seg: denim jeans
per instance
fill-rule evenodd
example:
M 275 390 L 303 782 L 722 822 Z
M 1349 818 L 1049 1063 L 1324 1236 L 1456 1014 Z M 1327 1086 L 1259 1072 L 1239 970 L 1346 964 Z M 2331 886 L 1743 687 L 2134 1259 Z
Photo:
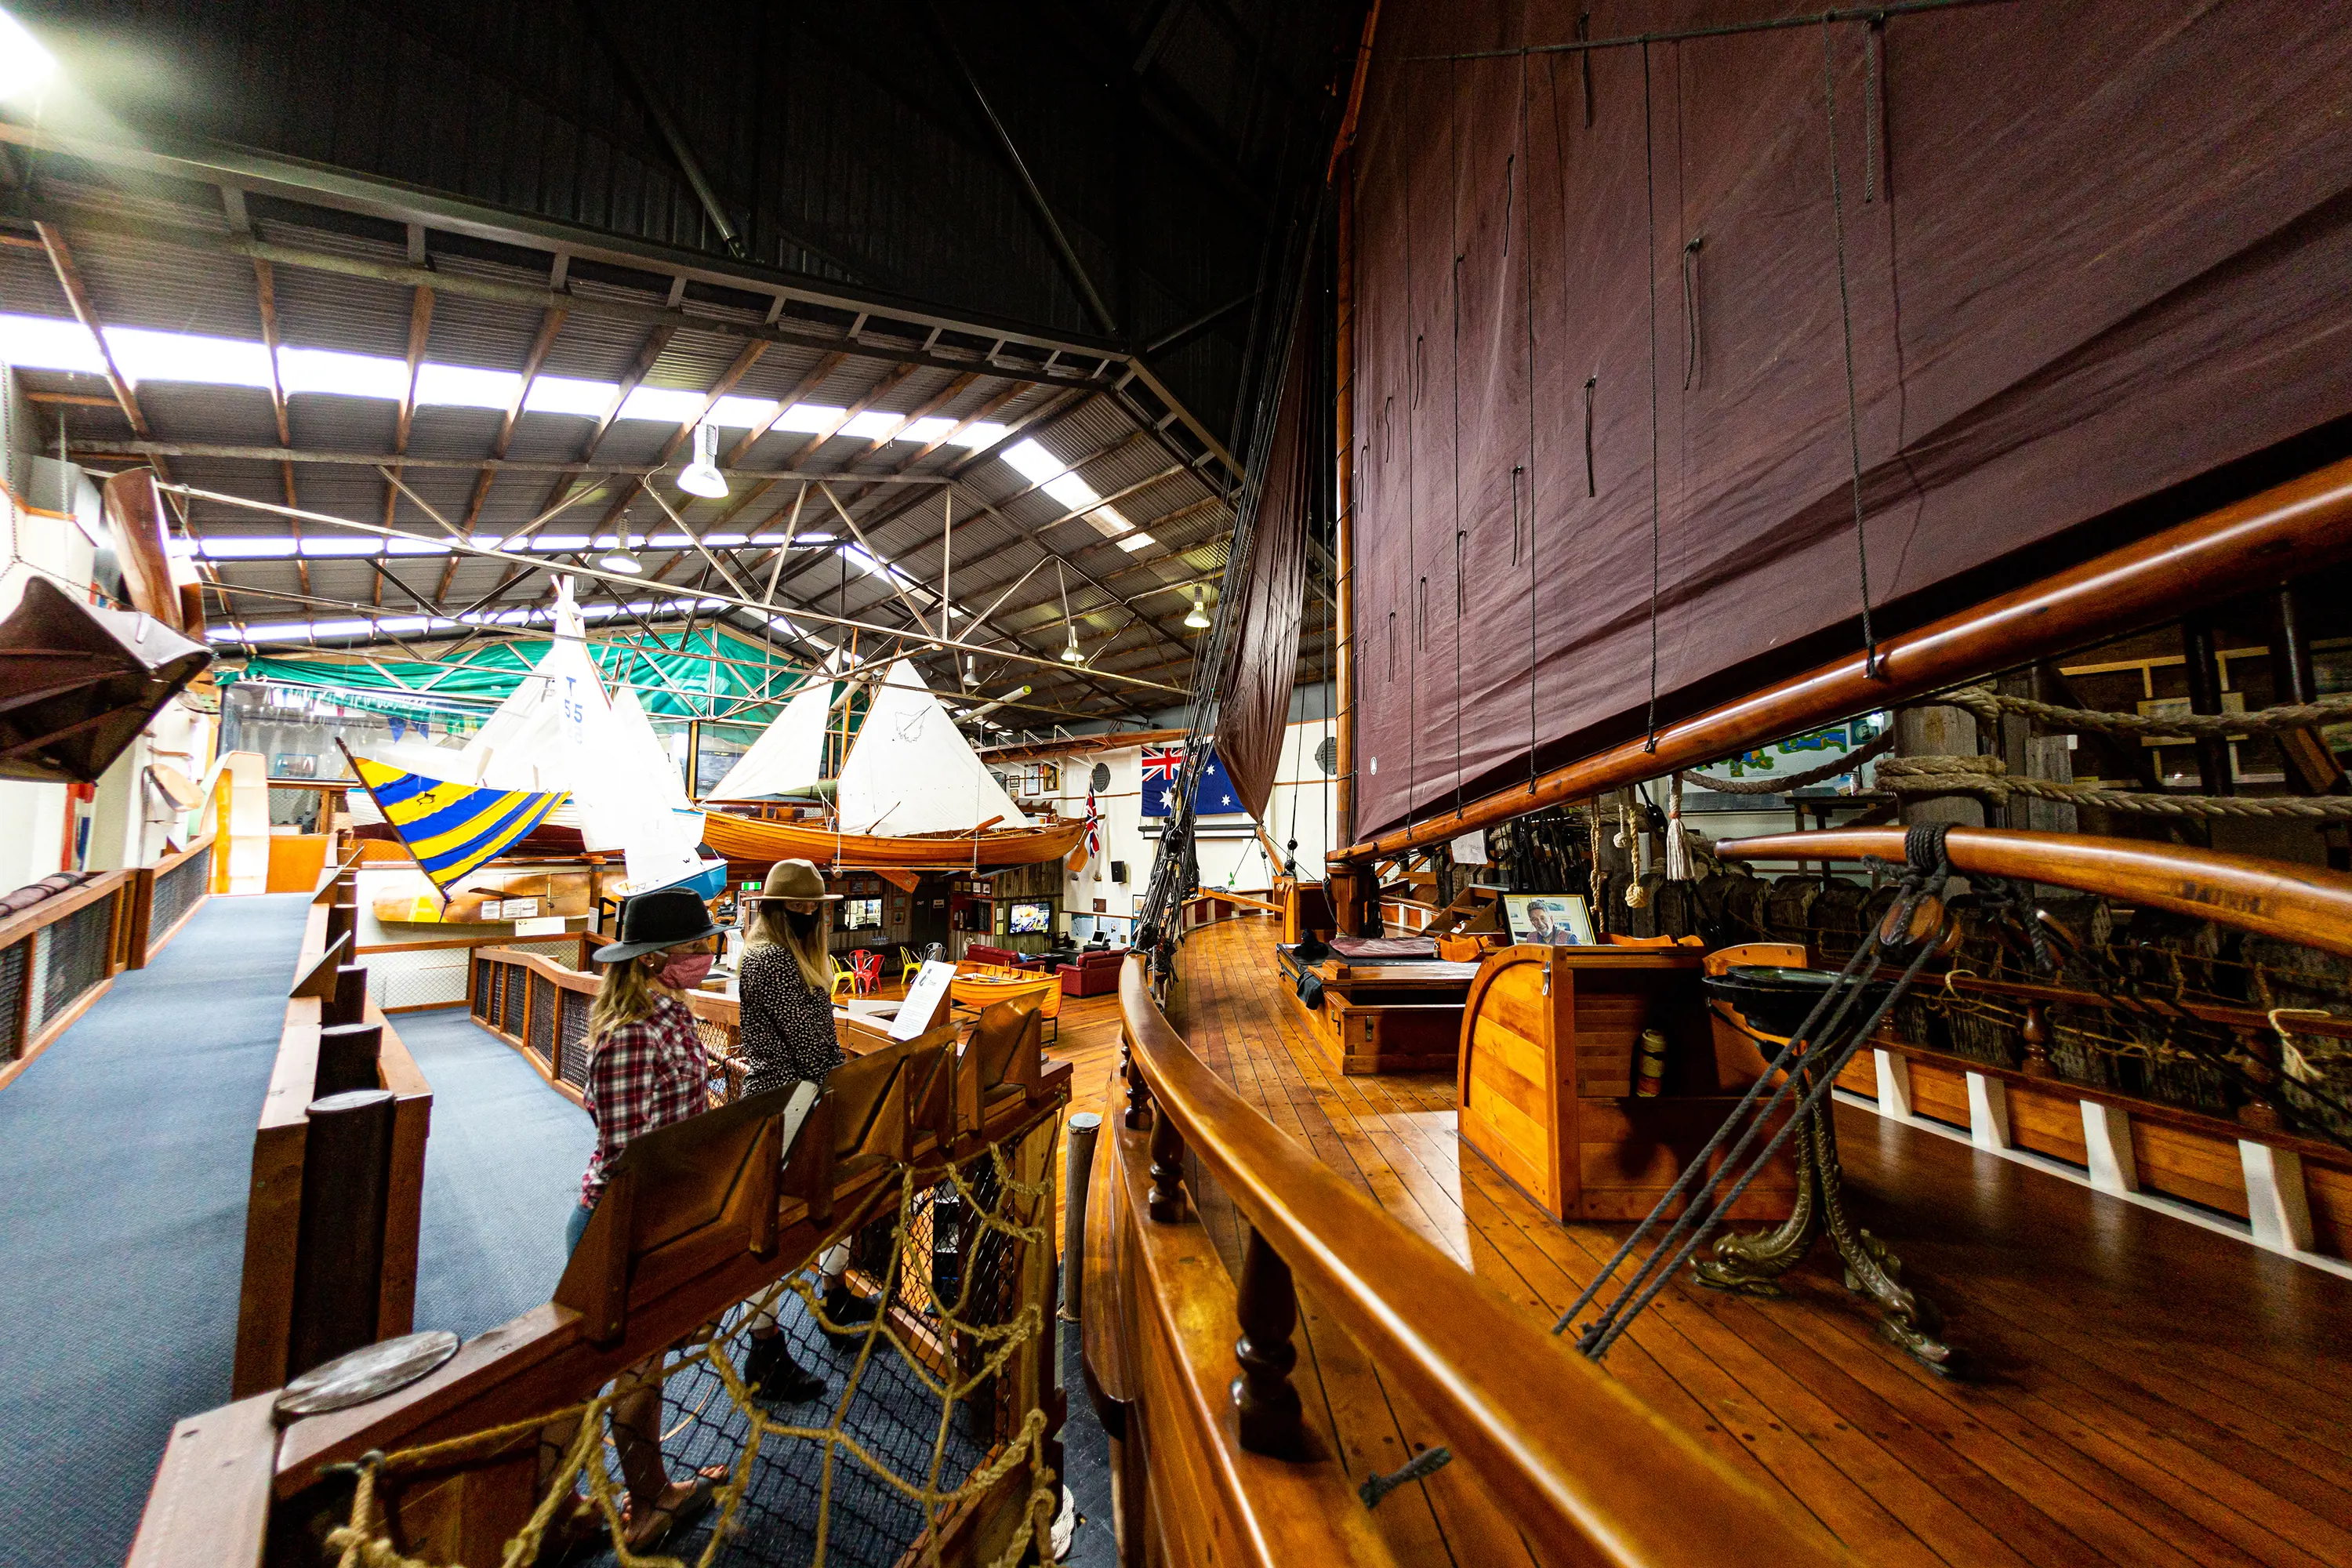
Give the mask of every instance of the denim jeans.
M 576 1249 L 593 1212 L 593 1205 L 582 1204 L 574 1206 L 566 1221 L 566 1252 L 567 1258 Z

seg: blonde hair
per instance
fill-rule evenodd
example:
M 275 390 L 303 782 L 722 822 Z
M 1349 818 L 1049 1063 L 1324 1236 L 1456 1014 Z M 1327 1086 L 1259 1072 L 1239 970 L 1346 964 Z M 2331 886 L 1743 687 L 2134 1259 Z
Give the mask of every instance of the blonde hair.
M 671 992 L 656 977 L 668 958 L 668 950 L 658 950 L 604 965 L 600 986 L 591 1008 L 590 1037 L 592 1045 L 611 1031 L 649 1017 L 659 997 Z
M 773 947 L 783 949 L 793 956 L 806 985 L 814 992 L 829 994 L 833 984 L 828 948 L 829 904 L 819 903 L 816 921 L 805 939 L 796 936 L 783 916 L 786 900 L 760 899 L 753 903 L 751 916 L 746 930 L 745 947 L 747 952 Z

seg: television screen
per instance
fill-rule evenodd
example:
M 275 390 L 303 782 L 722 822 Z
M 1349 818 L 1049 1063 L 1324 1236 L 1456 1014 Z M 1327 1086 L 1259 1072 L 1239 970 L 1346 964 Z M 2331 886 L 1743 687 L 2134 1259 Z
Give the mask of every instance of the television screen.
M 1014 934 L 1050 933 L 1052 923 L 1052 904 L 1044 902 L 1013 903 L 1010 910 L 1010 931 Z
M 841 928 L 845 931 L 852 931 L 879 928 L 882 923 L 881 899 L 876 898 L 846 898 L 842 904 Z

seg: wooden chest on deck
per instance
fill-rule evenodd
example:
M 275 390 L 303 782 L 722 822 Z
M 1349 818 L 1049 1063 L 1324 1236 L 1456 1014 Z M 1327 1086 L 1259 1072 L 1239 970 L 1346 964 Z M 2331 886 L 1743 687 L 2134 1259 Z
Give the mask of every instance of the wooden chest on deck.
M 1296 995 L 1296 966 L 1286 962 L 1282 976 L 1314 1042 L 1330 1069 L 1342 1075 L 1455 1070 L 1465 1001 L 1478 970 L 1475 964 L 1429 959 L 1350 962 L 1334 958 L 1308 967 L 1323 985 L 1322 1005 L 1309 1009 Z
M 1517 946 L 1488 955 L 1470 990 L 1463 1019 L 1457 1086 L 1460 1135 L 1510 1181 L 1559 1219 L 1634 1220 L 1647 1215 L 1731 1111 L 1750 1081 L 1741 1063 L 1718 1051 L 1701 985 L 1701 955 L 1697 950 Z M 1743 1222 L 1786 1218 L 1796 1196 L 1793 1157 L 1785 1147 L 1730 1212 Z M 1633 1097 L 1633 1066 L 1643 1030 L 1658 1028 L 1668 1041 L 1664 1093 L 1653 1099 Z

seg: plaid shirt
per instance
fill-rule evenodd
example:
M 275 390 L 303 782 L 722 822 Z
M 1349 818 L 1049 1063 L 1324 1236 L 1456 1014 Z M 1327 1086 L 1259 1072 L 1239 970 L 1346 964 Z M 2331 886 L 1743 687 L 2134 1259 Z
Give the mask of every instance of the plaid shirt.
M 597 1129 L 597 1145 L 591 1156 L 582 1183 L 582 1203 L 593 1206 L 605 1186 L 605 1172 L 633 1138 L 694 1115 L 709 1108 L 708 1061 L 688 1008 L 674 996 L 662 995 L 646 1018 L 609 1031 L 593 1046 L 588 1064 L 583 1101 Z

